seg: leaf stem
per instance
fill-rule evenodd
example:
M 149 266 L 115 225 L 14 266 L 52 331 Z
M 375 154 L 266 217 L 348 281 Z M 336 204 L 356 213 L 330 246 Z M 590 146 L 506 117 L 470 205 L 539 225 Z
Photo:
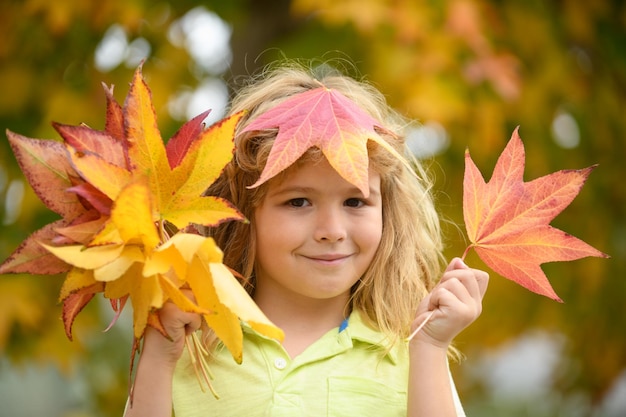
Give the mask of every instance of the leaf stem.
M 473 247 L 475 245 L 471 244 L 466 248 L 461 257 L 462 258 L 460 259 L 464 261 L 466 257 L 469 252 Z
M 209 389 L 216 399 L 219 399 L 219 395 L 215 390 L 211 382 L 213 376 L 207 363 L 205 357 L 208 353 L 195 333 L 192 333 L 191 335 L 185 338 L 185 345 L 187 349 L 199 384 L 202 392 L 206 392 L 203 381 L 206 383 Z
M 406 339 L 407 342 L 411 341 L 415 336 L 428 322 L 432 317 L 436 310 L 432 310 L 424 320 L 418 326 Z

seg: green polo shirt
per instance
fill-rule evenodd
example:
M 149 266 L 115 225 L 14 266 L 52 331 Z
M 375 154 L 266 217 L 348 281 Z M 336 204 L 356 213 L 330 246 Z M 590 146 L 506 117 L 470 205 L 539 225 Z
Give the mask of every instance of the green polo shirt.
M 202 392 L 186 351 L 178 364 L 174 378 L 173 398 L 176 417 L 235 416 L 239 417 L 268 416 L 276 417 L 329 416 L 406 416 L 408 376 L 408 346 L 402 342 L 385 354 L 384 335 L 365 325 L 359 313 L 355 311 L 341 327 L 331 330 L 295 358 L 291 359 L 279 342 L 265 337 L 244 325 L 243 363 L 239 365 L 233 359 L 227 349 L 219 345 L 209 366 L 214 375 L 213 386 L 221 398 L 217 399 L 209 392 Z M 454 394 L 459 416 L 464 415 L 455 390 Z

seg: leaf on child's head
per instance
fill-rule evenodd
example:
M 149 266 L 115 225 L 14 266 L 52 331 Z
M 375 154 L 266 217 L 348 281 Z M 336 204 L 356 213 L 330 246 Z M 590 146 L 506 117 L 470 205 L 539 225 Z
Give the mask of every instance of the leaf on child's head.
M 578 194 L 594 167 L 578 170 L 562 170 L 528 182 L 523 181 L 525 155 L 522 141 L 516 129 L 496 164 L 491 180 L 486 183 L 467 150 L 465 157 L 465 166 L 463 209 L 466 228 L 471 245 L 482 260 L 497 273 L 537 293 L 561 302 L 539 265 L 548 262 L 573 260 L 589 256 L 602 257 L 608 256 L 578 239 L 548 224 L 569 205 Z
M 255 187 L 270 179 L 293 164 L 312 146 L 320 149 L 332 167 L 347 181 L 359 188 L 366 198 L 369 194 L 367 140 L 373 140 L 402 161 L 404 160 L 385 140 L 378 132 L 383 131 L 390 135 L 394 135 L 384 128 L 381 123 L 368 114 L 354 102 L 336 90 L 321 86 L 292 96 L 260 115 L 244 128 L 243 132 L 278 129 L 278 133 L 261 176 L 251 187 Z

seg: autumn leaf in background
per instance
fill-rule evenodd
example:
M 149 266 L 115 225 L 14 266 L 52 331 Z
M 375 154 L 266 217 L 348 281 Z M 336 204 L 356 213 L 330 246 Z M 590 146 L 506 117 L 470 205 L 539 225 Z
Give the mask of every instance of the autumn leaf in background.
M 575 237 L 553 227 L 548 224 L 570 204 L 580 191 L 594 166 L 579 170 L 562 170 L 528 182 L 523 181 L 526 154 L 517 128 L 496 164 L 491 180 L 486 183 L 467 150 L 465 158 L 463 209 L 466 228 L 470 243 L 463 256 L 473 248 L 481 259 L 494 271 L 536 293 L 561 301 L 539 265 L 548 262 L 574 260 L 589 256 L 604 257 L 608 256 Z
M 64 141 L 30 139 L 7 130 L 7 136 L 21 168 L 35 192 L 48 208 L 60 215 L 61 219 L 45 226 L 28 237 L 0 267 L 0 273 L 67 274 L 61 290 L 62 314 L 67 336 L 72 339 L 71 327 L 76 316 L 98 292 L 109 300 L 118 317 L 128 299 L 132 303 L 134 341 L 132 351 L 134 356 L 148 324 L 166 335 L 156 313 L 168 299 L 183 310 L 202 314 L 207 324 L 224 343 L 238 363 L 242 360 L 241 319 L 269 337 L 282 339 L 282 332 L 269 321 L 247 294 L 229 269 L 222 264 L 222 253 L 213 240 L 199 235 L 194 225 L 213 226 L 232 220 L 243 221 L 243 216 L 226 200 L 202 194 L 232 158 L 234 130 L 242 114 L 226 118 L 205 130 L 202 122 L 208 111 L 183 125 L 165 146 L 158 129 L 150 91 L 138 68 L 135 74 L 123 107 L 116 102 L 111 89 L 105 87 L 107 106 L 105 129 L 101 131 L 83 125 L 71 126 L 53 123 Z M 185 288 L 193 293 L 195 302 L 184 295 Z

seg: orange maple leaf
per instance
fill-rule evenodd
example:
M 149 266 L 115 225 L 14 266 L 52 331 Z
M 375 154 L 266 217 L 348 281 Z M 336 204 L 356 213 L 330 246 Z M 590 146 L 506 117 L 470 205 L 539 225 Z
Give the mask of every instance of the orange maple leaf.
M 579 239 L 549 225 L 552 220 L 568 206 L 579 193 L 594 166 L 579 170 L 562 170 L 528 182 L 523 181 L 525 151 L 517 128 L 496 164 L 491 180 L 486 183 L 467 150 L 465 158 L 463 209 L 467 233 L 471 243 L 463 256 L 472 248 L 485 263 L 496 272 L 534 292 L 562 302 L 554 291 L 540 265 L 547 262 L 568 261 L 590 256 L 609 257 Z
M 367 198 L 369 194 L 368 177 L 368 163 L 367 140 L 373 140 L 404 163 L 404 159 L 381 137 L 380 133 L 394 135 L 353 102 L 336 90 L 322 86 L 290 97 L 259 116 L 245 128 L 242 132 L 278 129 L 278 133 L 260 177 L 251 187 L 255 187 L 270 179 L 293 164 L 311 147 L 319 147 L 330 164 L 344 179 L 357 187 Z

